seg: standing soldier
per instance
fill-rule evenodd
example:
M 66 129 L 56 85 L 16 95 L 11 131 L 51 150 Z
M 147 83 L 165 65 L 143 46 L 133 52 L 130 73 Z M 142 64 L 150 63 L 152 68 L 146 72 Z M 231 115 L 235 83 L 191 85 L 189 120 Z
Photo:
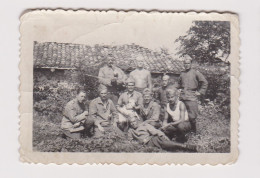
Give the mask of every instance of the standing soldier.
M 162 86 L 158 89 L 157 93 L 157 97 L 158 103 L 162 106 L 160 107 L 165 107 L 167 103 L 167 98 L 166 93 L 167 89 L 177 88 L 176 87 L 176 85 L 171 84 L 169 81 L 170 77 L 168 75 L 164 75 L 162 78 Z
M 136 58 L 137 62 L 137 69 L 136 69 L 130 73 L 130 77 L 132 77 L 135 81 L 135 86 L 137 92 L 138 90 L 141 94 L 145 88 L 153 89 L 152 88 L 152 84 L 151 75 L 150 71 L 147 70 L 143 68 L 143 61 L 142 56 L 139 56 Z
M 198 115 L 198 97 L 202 95 L 205 95 L 208 85 L 208 83 L 204 76 L 199 72 L 191 68 L 191 64 L 192 60 L 189 56 L 185 56 L 184 61 L 184 66 L 185 70 L 181 73 L 178 83 L 178 87 L 182 89 L 180 96 L 180 100 L 183 101 L 187 109 L 190 122 L 191 122 L 191 130 L 196 133 L 196 119 Z
M 126 80 L 126 76 L 123 71 L 119 68 L 113 65 L 114 61 L 113 62 L 113 58 L 110 54 L 107 59 L 107 62 L 104 67 L 100 68 L 98 76 L 100 85 L 103 85 L 107 87 L 108 91 L 108 98 L 112 100 L 114 104 L 117 104 L 117 101 L 119 96 L 119 92 L 124 89 L 123 84 L 124 86 L 124 81 Z

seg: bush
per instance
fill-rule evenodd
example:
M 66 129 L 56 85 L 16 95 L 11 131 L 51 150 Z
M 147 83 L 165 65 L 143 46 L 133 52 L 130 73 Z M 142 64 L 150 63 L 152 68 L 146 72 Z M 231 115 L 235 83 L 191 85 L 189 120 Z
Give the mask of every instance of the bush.
M 208 82 L 208 88 L 206 94 L 203 99 L 209 99 L 206 101 L 213 101 L 212 105 L 213 104 L 217 110 L 223 114 L 224 114 L 225 118 L 229 119 L 230 117 L 230 67 L 227 63 L 225 66 L 222 62 L 222 65 L 215 64 L 213 65 L 205 65 L 199 64 L 201 65 L 194 67 L 204 75 Z M 207 104 L 209 103 L 204 103 L 205 100 L 202 100 L 202 103 Z

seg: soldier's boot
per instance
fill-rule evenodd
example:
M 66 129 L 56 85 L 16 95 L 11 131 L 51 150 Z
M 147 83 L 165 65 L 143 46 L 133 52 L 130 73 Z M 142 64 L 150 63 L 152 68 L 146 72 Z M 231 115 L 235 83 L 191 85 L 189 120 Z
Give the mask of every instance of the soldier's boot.
M 191 124 L 191 132 L 197 133 L 196 132 L 197 130 L 196 125 L 196 121 L 192 121 L 190 122 Z
M 196 145 L 186 144 L 185 145 L 185 149 L 188 151 L 197 152 L 198 150 L 197 151 L 197 146 Z

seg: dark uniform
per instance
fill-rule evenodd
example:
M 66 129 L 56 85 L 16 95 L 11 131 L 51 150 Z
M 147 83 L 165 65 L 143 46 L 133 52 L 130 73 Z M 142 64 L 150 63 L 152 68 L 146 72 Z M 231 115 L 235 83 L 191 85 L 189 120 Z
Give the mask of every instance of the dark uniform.
M 79 139 L 81 135 L 82 132 L 91 132 L 91 128 L 92 130 L 94 127 L 94 120 L 88 116 L 85 115 L 84 112 L 86 110 L 85 106 L 77 101 L 77 99 L 74 99 L 69 102 L 66 105 L 63 112 L 63 116 L 62 120 L 61 125 L 62 130 L 66 137 L 69 137 L 75 139 Z
M 106 65 L 104 67 L 100 68 L 98 76 L 99 78 L 99 83 L 106 86 L 108 90 L 108 98 L 112 100 L 115 105 L 117 104 L 117 102 L 120 92 L 124 90 L 125 88 L 123 85 L 126 79 L 126 76 L 123 71 L 119 68 L 115 66 L 110 67 Z M 116 81 L 112 81 L 113 78 L 116 78 Z
M 199 72 L 194 70 L 195 69 L 191 69 L 181 73 L 178 83 L 178 88 L 182 89 L 180 96 L 180 100 L 183 101 L 187 109 L 189 117 L 189 119 L 191 123 L 192 130 L 196 132 L 196 119 L 198 115 L 198 98 L 195 93 L 196 91 L 203 95 L 205 95 L 208 85 L 208 83 L 204 76 Z

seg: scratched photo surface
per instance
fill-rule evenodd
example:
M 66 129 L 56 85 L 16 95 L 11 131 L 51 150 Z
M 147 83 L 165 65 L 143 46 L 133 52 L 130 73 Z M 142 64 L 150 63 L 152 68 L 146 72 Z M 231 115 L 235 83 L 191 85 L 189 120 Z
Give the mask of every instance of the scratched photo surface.
M 35 153 L 43 155 L 39 158 L 44 160 L 44 155 L 51 153 L 61 156 L 79 153 L 90 155 L 100 154 L 96 160 L 90 162 L 100 162 L 98 158 L 105 154 L 118 157 L 116 153 L 123 153 L 127 155 L 135 152 L 136 160 L 143 159 L 138 157 L 141 153 L 152 156 L 156 154 L 177 156 L 180 163 L 188 163 L 193 155 L 203 155 L 205 159 L 209 156 L 216 154 L 213 160 L 208 162 L 213 164 L 233 162 L 237 157 L 237 113 L 232 114 L 232 109 L 237 112 L 238 84 L 232 84 L 231 76 L 238 77 L 237 67 L 239 42 L 238 34 L 234 33 L 234 29 L 239 27 L 232 25 L 232 19 L 237 24 L 237 16 L 229 14 L 193 14 L 189 16 L 183 14 L 172 14 L 125 12 L 75 12 L 39 11 L 24 15 L 21 27 L 22 39 L 22 60 L 20 68 L 24 70 L 31 68 L 25 73 L 30 79 L 22 77 L 21 83 L 29 83 L 24 88 L 31 91 L 27 108 L 31 114 L 24 127 L 30 130 L 24 134 L 21 128 L 21 157 L 29 152 L 31 156 Z M 23 149 L 23 139 L 28 140 L 30 148 Z M 207 163 L 208 161 L 198 159 L 189 163 Z M 65 162 L 88 162 L 88 160 L 75 161 L 71 155 L 71 161 Z M 166 159 L 157 163 L 164 163 L 175 162 Z M 122 162 L 127 162 L 127 157 L 122 156 Z M 224 159 L 218 162 L 217 154 Z M 119 163 L 105 159 L 100 159 L 108 162 Z M 29 162 L 34 159 L 21 158 Z M 60 162 L 51 160 L 41 162 Z M 22 96 L 21 100 L 26 100 L 26 96 Z M 23 61 L 30 61 L 27 66 Z M 26 54 L 31 57 L 25 59 Z

